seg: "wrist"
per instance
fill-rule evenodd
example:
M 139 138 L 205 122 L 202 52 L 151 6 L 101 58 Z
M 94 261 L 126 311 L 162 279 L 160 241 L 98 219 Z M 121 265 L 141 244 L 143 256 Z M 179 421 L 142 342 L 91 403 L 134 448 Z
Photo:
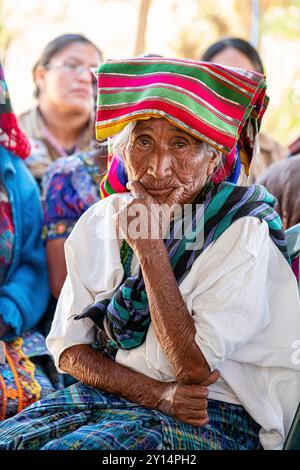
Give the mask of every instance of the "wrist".
M 162 239 L 139 239 L 136 240 L 133 248 L 140 261 L 150 259 L 155 255 L 155 257 L 159 256 L 163 256 L 167 253 L 166 248 Z
M 165 398 L 168 394 L 170 389 L 174 383 L 164 382 L 157 381 L 157 383 L 154 388 L 153 391 L 152 398 L 153 396 L 153 402 L 151 407 L 160 411 L 163 411 L 164 404 L 165 402 Z
M 172 404 L 176 391 L 177 386 L 178 384 L 176 382 L 166 383 L 165 386 L 161 392 L 156 408 L 157 409 L 162 412 L 168 414 L 170 414 Z

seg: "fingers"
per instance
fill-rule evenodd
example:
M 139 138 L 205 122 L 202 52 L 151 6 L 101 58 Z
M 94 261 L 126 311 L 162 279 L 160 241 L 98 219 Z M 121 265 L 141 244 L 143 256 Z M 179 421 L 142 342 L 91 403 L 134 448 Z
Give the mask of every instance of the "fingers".
M 196 411 L 186 410 L 183 412 L 179 412 L 174 414 L 175 418 L 193 426 L 203 426 L 209 423 L 209 418 L 207 412 L 208 411 Z
M 158 407 L 159 410 L 172 416 L 176 419 L 194 426 L 203 426 L 209 423 L 208 410 L 208 402 L 206 398 L 208 393 L 207 387 L 200 385 L 190 385 L 170 384 L 170 386 L 164 391 L 163 398 Z
M 203 421 L 208 419 L 208 415 L 207 410 L 194 410 L 186 409 L 182 414 L 185 419 L 190 419 L 199 420 Z
M 177 399 L 171 406 L 168 413 L 178 419 L 186 423 L 199 426 L 202 426 L 208 423 L 209 421 L 207 406 L 207 400 L 189 400 L 177 401 Z
M 176 396 L 180 396 L 189 398 L 190 399 L 194 399 L 192 398 L 199 399 L 206 399 L 208 395 L 208 391 L 207 387 L 199 384 L 195 384 L 191 385 L 179 385 L 176 391 Z
M 208 418 L 203 420 L 201 419 L 188 419 L 184 422 L 193 426 L 202 427 L 208 424 L 209 423 L 209 419 Z
M 128 182 L 126 185 L 127 189 L 131 190 L 130 191 L 136 198 L 145 199 L 151 198 L 150 194 L 148 193 L 147 192 L 143 186 L 139 181 L 128 181 Z
M 196 399 L 192 398 L 194 399 L 189 399 L 187 404 L 186 405 L 186 409 L 191 410 L 207 410 L 208 402 L 208 400 L 206 399 Z

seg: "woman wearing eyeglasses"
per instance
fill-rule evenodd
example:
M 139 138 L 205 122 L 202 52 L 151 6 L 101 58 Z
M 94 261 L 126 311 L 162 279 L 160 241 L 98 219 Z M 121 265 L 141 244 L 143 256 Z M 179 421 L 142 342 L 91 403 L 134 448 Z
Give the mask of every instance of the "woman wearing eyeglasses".
M 34 177 L 39 182 L 51 162 L 62 156 L 67 156 L 79 151 L 89 150 L 94 142 L 94 87 L 93 68 L 97 67 L 102 60 L 102 54 L 99 48 L 84 36 L 77 34 L 66 34 L 56 38 L 46 46 L 33 69 L 33 77 L 35 84 L 35 95 L 38 101 L 36 107 L 26 112 L 20 116 L 20 124 L 23 130 L 30 139 L 32 150 L 31 155 L 28 159 L 27 164 Z

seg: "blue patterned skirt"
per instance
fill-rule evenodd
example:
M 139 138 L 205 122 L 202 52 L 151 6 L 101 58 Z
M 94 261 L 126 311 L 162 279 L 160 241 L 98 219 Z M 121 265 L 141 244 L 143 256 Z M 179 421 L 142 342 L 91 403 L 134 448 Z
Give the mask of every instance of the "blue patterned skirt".
M 81 383 L 77 383 L 35 403 L 14 417 L 0 424 L 0 450 L 18 449 L 63 450 L 156 450 L 164 449 L 179 450 L 202 450 L 206 449 L 219 450 L 253 450 L 261 448 L 258 435 L 260 427 L 241 406 L 234 405 L 213 400 L 208 400 L 209 424 L 202 427 L 197 427 L 186 424 L 162 413 L 139 406 L 125 399 L 93 389 Z

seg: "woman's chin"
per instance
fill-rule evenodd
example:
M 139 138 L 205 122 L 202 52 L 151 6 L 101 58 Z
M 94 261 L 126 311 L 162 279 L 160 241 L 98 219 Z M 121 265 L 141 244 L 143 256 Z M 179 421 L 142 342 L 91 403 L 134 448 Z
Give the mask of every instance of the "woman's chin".
M 92 110 L 92 107 L 90 101 L 85 98 L 81 96 L 77 96 L 79 97 L 73 97 L 73 99 L 66 102 L 65 103 L 65 108 L 75 113 L 79 113 L 80 112 L 86 114 L 90 114 Z
M 154 197 L 155 202 L 159 205 L 162 205 L 167 203 L 167 196 L 156 196 L 158 197 Z

